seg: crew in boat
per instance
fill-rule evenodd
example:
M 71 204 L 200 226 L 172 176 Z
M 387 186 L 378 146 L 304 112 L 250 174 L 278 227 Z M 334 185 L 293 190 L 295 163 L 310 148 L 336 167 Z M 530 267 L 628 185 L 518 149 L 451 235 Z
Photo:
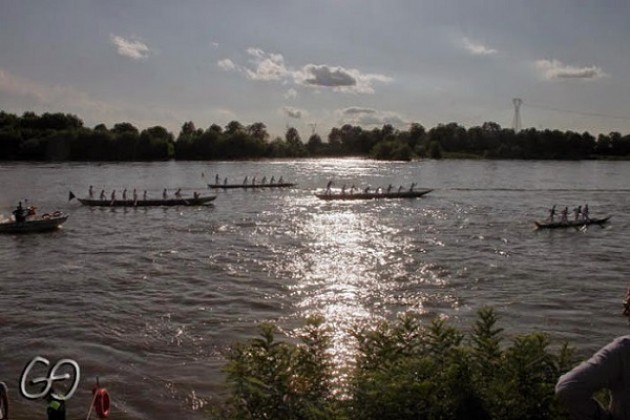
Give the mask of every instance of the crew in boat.
M 100 196 L 100 200 L 104 200 L 106 199 L 106 195 L 104 190 L 105 189 L 101 190 Z
M 25 210 L 22 206 L 22 202 L 20 201 L 17 207 L 13 212 L 14 217 L 16 222 L 18 223 L 22 223 L 26 221 L 26 214 Z
M 568 207 L 565 207 L 561 212 L 561 223 L 568 223 Z
M 91 184 L 89 187 L 88 195 L 89 193 L 89 198 L 92 199 L 93 197 L 93 187 Z
M 549 211 L 549 220 L 552 224 L 553 223 L 555 214 L 556 212 L 556 206 L 555 203 Z
M 182 194 L 181 193 L 181 188 L 178 188 L 175 193 L 175 197 L 180 198 L 181 198 Z
M 584 220 L 588 222 L 589 221 L 590 221 L 589 213 L 588 204 L 585 204 L 582 210 L 582 215 Z
M 162 197 L 164 198 L 162 199 L 167 199 L 167 190 L 166 187 L 163 191 Z

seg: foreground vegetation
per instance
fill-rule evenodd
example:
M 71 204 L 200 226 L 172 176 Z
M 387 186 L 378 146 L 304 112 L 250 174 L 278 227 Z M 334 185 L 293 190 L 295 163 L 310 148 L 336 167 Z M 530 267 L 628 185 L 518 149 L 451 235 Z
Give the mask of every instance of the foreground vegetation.
M 150 127 L 141 131 L 128 122 L 119 123 L 110 128 L 101 123 L 93 128 L 84 127 L 83 121 L 74 115 L 58 113 L 45 113 L 40 116 L 28 111 L 21 116 L 0 111 L 0 160 L 35 161 L 124 161 L 177 159 L 186 160 L 219 160 L 240 159 L 362 156 L 386 160 L 410 160 L 416 158 L 460 157 L 502 159 L 625 159 L 630 157 L 630 136 L 614 132 L 596 137 L 587 132 L 581 134 L 570 131 L 525 129 L 517 133 L 490 121 L 467 129 L 455 123 L 441 124 L 427 131 L 421 124 L 413 123 L 408 130 L 399 130 L 390 125 L 368 130 L 348 124 L 332 128 L 325 141 L 314 132 L 305 143 L 297 130 L 292 127 L 287 129 L 284 137 L 271 139 L 264 123 L 258 122 L 246 126 L 234 120 L 224 127 L 214 124 L 205 129 L 196 128 L 193 122 L 184 122 L 177 137 L 161 126 Z
M 440 319 L 425 327 L 417 316 L 407 315 L 392 323 L 384 322 L 373 328 L 358 328 L 352 332 L 358 343 L 356 360 L 341 393 L 337 376 L 329 352 L 330 336 L 318 318 L 309 320 L 299 342 L 277 340 L 277 330 L 267 323 L 261 327 L 261 337 L 233 346 L 226 370 L 230 393 L 229 399 L 220 407 L 215 407 L 208 413 L 211 418 L 256 419 L 557 419 L 565 417 L 554 396 L 554 387 L 560 375 L 572 367 L 571 353 L 565 345 L 555 353 L 549 349 L 550 343 L 547 336 L 537 333 L 520 336 L 506 344 L 493 309 L 485 308 L 479 311 L 477 321 L 469 334 L 465 334 Z

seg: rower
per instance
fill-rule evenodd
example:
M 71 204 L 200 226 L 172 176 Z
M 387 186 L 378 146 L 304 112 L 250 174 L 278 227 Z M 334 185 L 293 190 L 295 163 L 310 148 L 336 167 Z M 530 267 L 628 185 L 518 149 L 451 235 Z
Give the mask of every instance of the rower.
M 182 196 L 181 192 L 181 188 L 178 188 L 175 193 L 175 197 L 180 198 Z
M 20 201 L 17 207 L 13 212 L 13 214 L 17 223 L 21 223 L 25 222 L 26 218 L 25 211 L 23 207 L 22 206 L 22 202 Z
M 137 202 L 137 200 L 138 198 L 136 189 L 134 187 L 133 192 L 133 201 L 136 202 Z
M 341 194 L 345 194 L 346 186 L 345 184 L 342 185 Z
M 589 204 L 585 204 L 583 209 L 582 212 L 583 217 L 585 221 L 590 221 L 588 205 Z
M 199 193 L 195 191 L 193 194 L 194 199 L 198 199 L 199 197 Z
M 270 180 L 270 184 L 273 184 L 275 180 L 275 178 L 273 175 Z
M 410 192 L 412 192 L 416 184 L 417 183 L 412 183 L 409 189 Z
M 393 187 L 392 183 L 391 185 L 390 183 L 387 188 L 387 193 L 390 193 Z
M 402 190 L 403 188 L 402 184 L 400 187 L 399 185 L 398 192 L 399 194 Z
M 549 211 L 549 221 L 553 223 L 554 218 L 556 211 L 556 206 L 555 203 Z
M 350 189 L 350 192 L 351 194 L 354 193 L 354 192 L 356 188 L 354 184 L 353 184 Z
M 225 177 L 223 183 L 223 185 L 227 185 L 227 177 Z
M 215 181 L 216 184 L 219 184 L 219 176 L 220 175 L 216 174 Z
M 331 179 L 327 184 L 326 189 L 326 193 L 329 194 L 331 193 L 331 186 L 333 185 L 333 181 Z
M 574 213 L 574 218 L 576 222 L 579 218 L 581 214 L 581 205 L 576 208 L 575 207 L 573 211 Z
M 112 202 L 115 201 L 116 197 L 116 190 L 114 190 L 116 189 L 112 190 L 111 196 L 111 200 Z
M 162 193 L 163 199 L 167 199 L 167 191 L 166 187 L 163 191 L 163 195 Z
M 248 176 L 245 176 L 244 180 L 243 181 L 243 185 L 247 185 L 248 180 Z
M 568 207 L 565 206 L 561 213 L 561 223 L 568 223 Z
M 266 176 L 264 176 L 261 181 L 261 185 L 265 185 L 266 181 Z
M 369 193 L 370 187 L 368 186 L 364 189 L 364 193 L 367 193 L 365 194 Z
M 143 195 L 143 200 L 146 201 L 147 199 L 147 190 L 144 190 Z
M 278 181 L 279 184 L 283 183 L 283 177 L 281 176 Z
M 256 177 L 255 175 L 252 179 L 252 183 L 250 184 L 255 185 Z
M 91 184 L 89 187 L 89 193 L 88 191 L 89 197 L 91 200 L 93 197 L 93 187 Z
M 126 193 L 127 191 L 126 187 L 123 191 L 122 195 L 122 199 L 125 200 L 126 200 Z
M 100 200 L 105 200 L 106 198 L 105 191 L 103 190 L 105 189 L 101 190 L 100 196 Z

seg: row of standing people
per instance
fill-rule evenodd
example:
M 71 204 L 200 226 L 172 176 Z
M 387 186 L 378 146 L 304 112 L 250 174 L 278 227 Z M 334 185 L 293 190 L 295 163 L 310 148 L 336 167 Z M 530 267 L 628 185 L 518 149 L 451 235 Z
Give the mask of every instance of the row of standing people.
M 341 190 L 341 194 L 346 194 L 346 192 L 353 194 L 358 191 L 354 184 L 353 184 L 348 191 L 346 184 L 343 184 Z M 394 188 L 392 184 L 388 184 L 390 185 L 384 190 L 379 186 L 373 191 L 378 194 L 383 192 L 390 193 L 392 192 Z M 329 181 L 326 187 L 326 194 L 332 194 L 332 189 L 333 181 Z M 370 186 L 366 186 L 362 192 L 367 194 L 371 192 Z M 415 189 L 416 183 L 412 183 L 407 191 L 411 192 Z M 397 188 L 397 193 L 401 192 L 406 188 L 401 185 Z
M 133 189 L 132 194 L 130 198 L 134 201 L 138 201 L 139 199 L 138 194 L 136 189 Z M 88 193 L 90 199 L 94 199 L 94 190 L 92 185 L 90 185 Z M 175 191 L 174 196 L 176 198 L 182 198 L 182 193 L 181 188 L 179 188 Z M 169 199 L 168 189 L 164 188 L 162 195 L 162 199 Z M 100 200 L 107 200 L 105 190 L 101 190 L 99 197 Z M 113 189 L 110 195 L 110 200 L 112 201 L 116 200 L 116 191 L 117 190 Z M 148 199 L 148 195 L 147 190 L 143 190 L 142 200 L 146 201 Z M 127 200 L 127 189 L 123 189 L 122 194 L 122 200 Z M 193 193 L 194 198 L 198 198 L 199 194 L 196 192 Z
M 583 206 L 579 206 L 573 209 L 574 219 L 576 222 L 581 220 L 586 221 L 590 221 L 588 203 Z M 564 206 L 566 207 L 560 211 L 560 223 L 569 223 L 568 216 L 569 212 L 568 207 Z M 549 220 L 552 224 L 554 222 L 554 218 L 556 214 L 556 205 L 553 205 L 549 212 Z
M 276 182 L 275 176 L 271 177 L 268 182 L 266 175 L 261 179 L 259 184 L 256 184 L 256 176 L 253 176 L 250 182 L 249 176 L 245 176 L 243 180 L 242 185 L 267 185 L 282 184 L 284 181 L 282 175 Z M 220 179 L 219 174 L 216 174 L 215 179 L 215 184 L 220 186 L 221 182 Z M 223 180 L 223 185 L 228 185 L 228 179 L 226 176 Z

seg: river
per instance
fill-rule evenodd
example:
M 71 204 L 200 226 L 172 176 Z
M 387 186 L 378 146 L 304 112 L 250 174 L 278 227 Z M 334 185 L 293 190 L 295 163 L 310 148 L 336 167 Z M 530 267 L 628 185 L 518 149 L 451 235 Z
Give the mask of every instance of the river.
M 35 355 L 55 362 L 66 357 L 75 360 L 82 368 L 79 389 L 68 403 L 69 418 L 84 418 L 91 400 L 90 389 L 97 375 L 112 397 L 113 419 L 202 419 L 204 409 L 224 394 L 224 356 L 231 343 L 256 336 L 260 321 L 275 321 L 289 334 L 303 326 L 306 315 L 320 314 L 333 332 L 333 351 L 340 364 L 352 356 L 352 343 L 347 330 L 353 325 L 394 318 L 403 311 L 416 311 L 428 320 L 438 315 L 465 329 L 470 328 L 480 307 L 493 306 L 507 337 L 539 330 L 550 334 L 554 344 L 566 340 L 585 356 L 618 335 L 628 333 L 628 322 L 620 316 L 623 296 L 630 285 L 627 245 L 630 241 L 630 162 L 609 162 L 428 160 L 407 163 L 349 159 L 229 162 L 75 163 L 44 164 L 0 163 L 0 212 L 7 217 L 20 199 L 42 212 L 61 210 L 71 215 L 60 231 L 42 234 L 0 236 L 0 379 L 9 385 L 14 419 L 42 418 L 46 404 L 22 398 L 18 392 L 21 371 Z M 159 197 L 163 188 L 218 195 L 210 206 L 123 209 L 91 208 L 67 199 L 69 191 L 84 197 L 90 184 L 97 191 L 147 190 L 150 197 Z M 335 186 L 409 186 L 412 182 L 434 191 L 420 199 L 326 202 L 312 195 L 331 179 Z M 588 203 L 591 217 L 613 216 L 604 228 L 535 231 L 533 221 L 545 218 L 551 205 L 574 207 Z M 206 187 L 217 175 L 230 181 L 274 176 L 298 184 L 291 189 L 210 191 Z

